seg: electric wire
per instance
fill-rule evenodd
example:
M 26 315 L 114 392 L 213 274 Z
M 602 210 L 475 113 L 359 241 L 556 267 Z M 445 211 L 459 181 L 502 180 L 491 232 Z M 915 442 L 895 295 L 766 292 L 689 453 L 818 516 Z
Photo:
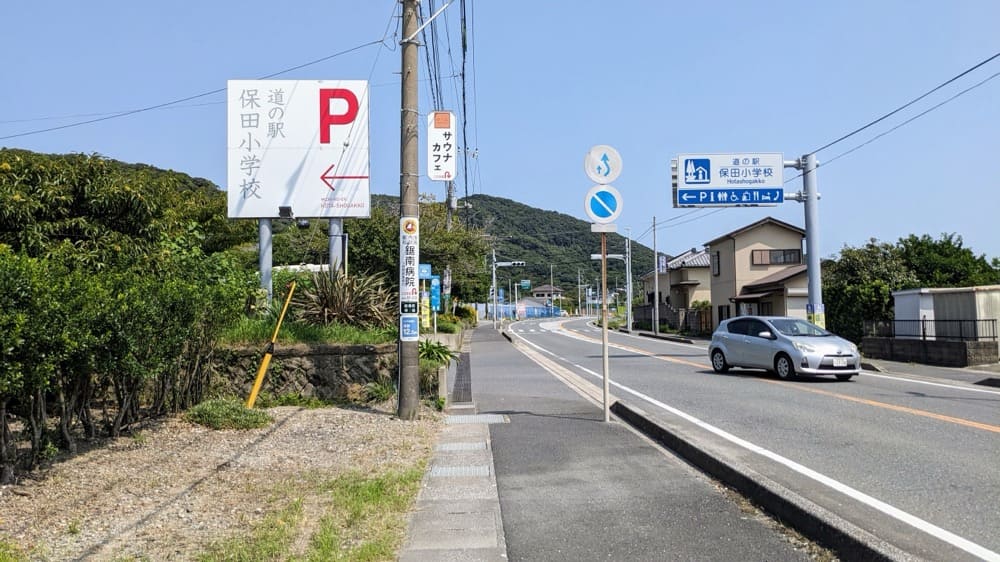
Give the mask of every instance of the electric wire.
M 893 132 L 914 121 L 930 113 L 951 102 L 965 94 L 982 86 L 1000 76 L 1000 71 L 936 104 L 925 110 L 889 129 L 854 147 L 835 156 L 823 163 L 824 166 L 828 166 L 833 162 L 854 152 Z M 805 173 L 800 174 L 782 182 L 786 184 L 799 178 L 803 177 Z
M 914 99 L 871 122 L 848 133 L 835 140 L 830 142 L 811 152 L 808 154 L 815 154 L 833 146 L 861 132 L 903 110 L 909 107 L 937 91 L 952 83 L 979 68 L 1000 57 L 1000 52 L 999 52 L 976 64 L 932 89 Z
M 128 110 L 68 124 L 26 131 L 8 135 L 0 136 L 0 140 L 5 140 L 72 128 L 114 119 L 165 108 L 186 102 L 225 92 L 227 88 L 220 88 L 166 102 L 140 108 Z M 385 35 L 381 39 L 372 41 L 301 64 L 291 67 L 260 77 L 261 80 L 271 78 L 336 58 L 362 49 L 371 46 L 381 44 L 385 41 Z

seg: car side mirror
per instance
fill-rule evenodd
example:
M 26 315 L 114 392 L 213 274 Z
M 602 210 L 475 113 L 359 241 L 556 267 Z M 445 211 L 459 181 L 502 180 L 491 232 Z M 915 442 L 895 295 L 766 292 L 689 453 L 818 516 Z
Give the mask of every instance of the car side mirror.
M 771 333 L 773 332 L 767 331 L 766 330 L 759 333 L 758 332 L 758 337 L 771 340 L 778 339 Z

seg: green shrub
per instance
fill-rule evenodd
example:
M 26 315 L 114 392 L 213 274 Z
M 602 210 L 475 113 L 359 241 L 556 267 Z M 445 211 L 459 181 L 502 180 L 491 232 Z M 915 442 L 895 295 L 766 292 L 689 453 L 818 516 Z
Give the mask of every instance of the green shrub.
M 240 401 L 233 399 L 215 399 L 200 403 L 186 412 L 185 419 L 190 422 L 215 429 L 248 429 L 264 427 L 273 422 L 273 418 L 264 410 L 249 409 Z
M 369 345 L 396 342 L 398 332 L 395 326 L 369 329 L 337 323 L 322 326 L 286 318 L 282 325 L 278 335 L 278 341 L 288 343 L 334 343 L 358 345 Z M 277 316 L 268 316 L 249 318 L 244 317 L 230 326 L 221 336 L 220 340 L 231 343 L 255 344 L 269 341 L 273 334 Z
M 446 345 L 442 343 L 427 339 L 419 340 L 418 349 L 418 357 L 422 360 L 430 361 L 438 365 L 447 365 L 452 359 L 457 359 L 458 355 L 454 352 Z
M 387 401 L 396 394 L 396 389 L 393 380 L 387 378 L 382 380 L 367 383 L 364 388 L 368 402 L 379 403 Z
M 397 310 L 395 293 L 391 290 L 386 281 L 385 275 L 379 274 L 370 275 L 366 274 L 350 275 L 338 270 L 332 277 L 328 272 L 321 271 L 312 273 L 312 287 L 306 286 L 300 291 L 296 291 L 292 299 L 296 309 L 297 316 L 307 323 L 322 325 L 336 323 L 367 328 L 387 329 L 395 325 Z
M 437 331 L 441 333 L 454 334 L 461 333 L 462 329 L 461 323 L 455 323 L 446 321 L 442 321 L 439 317 L 437 324 Z
M 466 305 L 462 305 L 455 308 L 455 316 L 470 326 L 475 326 L 478 321 L 478 314 L 474 308 Z
M 418 368 L 419 372 L 419 391 L 422 396 L 436 396 L 438 391 L 438 369 L 442 367 L 443 363 L 428 359 L 420 359 Z

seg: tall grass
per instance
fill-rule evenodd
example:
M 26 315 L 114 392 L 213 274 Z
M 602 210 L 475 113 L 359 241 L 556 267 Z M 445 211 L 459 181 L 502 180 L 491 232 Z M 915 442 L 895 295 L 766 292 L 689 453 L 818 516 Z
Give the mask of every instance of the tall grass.
M 282 343 L 332 343 L 366 345 L 395 342 L 397 338 L 396 328 L 376 329 L 367 329 L 339 324 L 315 325 L 286 319 L 282 324 L 277 340 Z M 269 317 L 261 318 L 244 318 L 223 333 L 222 338 L 223 343 L 242 344 L 256 344 L 271 340 L 277 320 Z

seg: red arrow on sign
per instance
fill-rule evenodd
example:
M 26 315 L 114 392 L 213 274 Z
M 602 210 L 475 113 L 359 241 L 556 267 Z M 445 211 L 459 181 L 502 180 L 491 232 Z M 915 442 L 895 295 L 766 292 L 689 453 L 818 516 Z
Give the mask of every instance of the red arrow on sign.
M 347 179 L 347 180 L 368 179 L 370 176 L 340 176 L 332 174 L 332 172 L 336 164 L 331 164 L 319 178 L 328 186 L 331 191 L 335 191 L 334 180 Z

